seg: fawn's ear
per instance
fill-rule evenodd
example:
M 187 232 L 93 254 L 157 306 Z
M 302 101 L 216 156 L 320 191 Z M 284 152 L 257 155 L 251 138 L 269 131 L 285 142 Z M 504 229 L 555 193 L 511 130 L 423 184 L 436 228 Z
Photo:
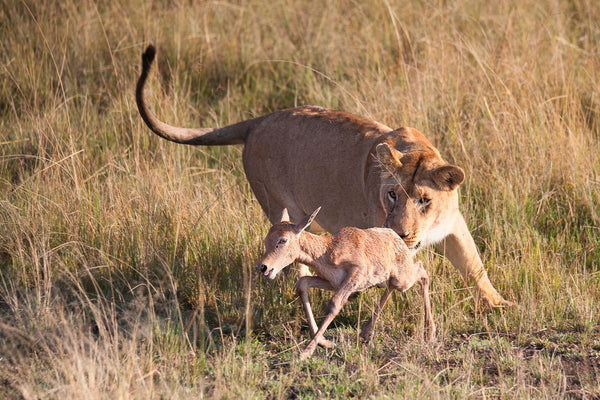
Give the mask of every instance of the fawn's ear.
M 322 207 L 318 207 L 313 213 L 308 216 L 306 216 L 303 220 L 296 224 L 295 223 L 294 231 L 298 234 L 299 234 L 307 228 L 312 222 Z
M 286 207 L 282 211 L 281 215 L 279 219 L 279 222 L 289 222 L 290 220 L 289 215 Z

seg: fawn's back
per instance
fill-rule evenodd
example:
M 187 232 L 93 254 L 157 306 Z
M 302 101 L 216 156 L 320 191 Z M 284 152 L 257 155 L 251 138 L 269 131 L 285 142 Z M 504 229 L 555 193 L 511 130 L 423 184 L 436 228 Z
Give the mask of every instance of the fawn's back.
M 373 286 L 384 286 L 391 275 L 402 274 L 406 263 L 412 261 L 412 256 L 407 246 L 393 230 L 385 228 L 378 228 L 362 229 L 351 227 L 345 227 L 333 236 L 330 249 L 326 263 L 335 268 L 329 274 L 325 270 L 326 277 L 318 269 L 316 274 L 331 282 L 334 287 L 339 286 L 350 271 L 358 269 L 360 276 L 364 278 L 364 289 Z

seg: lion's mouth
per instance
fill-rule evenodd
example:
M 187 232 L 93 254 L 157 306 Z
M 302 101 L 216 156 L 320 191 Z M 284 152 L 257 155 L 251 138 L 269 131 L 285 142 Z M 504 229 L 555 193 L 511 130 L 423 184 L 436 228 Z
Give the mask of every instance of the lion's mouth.
M 406 238 L 401 235 L 396 231 L 395 231 L 402 239 L 405 243 L 409 249 L 409 250 L 414 251 L 418 250 L 421 246 L 422 245 L 422 241 L 415 241 L 414 239 L 419 236 L 415 235 L 411 235 L 411 237 L 407 237 L 410 235 L 406 235 Z M 383 225 L 384 228 L 392 229 L 389 225 L 387 219 Z
M 421 242 L 420 241 L 418 242 L 413 246 L 409 246 L 409 249 L 412 250 L 418 250 L 420 247 L 421 246 Z

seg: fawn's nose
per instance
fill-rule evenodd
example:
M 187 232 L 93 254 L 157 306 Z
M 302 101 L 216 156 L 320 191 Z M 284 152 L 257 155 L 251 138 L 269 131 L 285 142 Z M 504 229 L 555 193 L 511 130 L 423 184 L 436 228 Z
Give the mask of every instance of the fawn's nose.
M 268 268 L 267 265 L 263 264 L 261 266 L 261 272 L 262 272 L 264 273 L 267 269 Z

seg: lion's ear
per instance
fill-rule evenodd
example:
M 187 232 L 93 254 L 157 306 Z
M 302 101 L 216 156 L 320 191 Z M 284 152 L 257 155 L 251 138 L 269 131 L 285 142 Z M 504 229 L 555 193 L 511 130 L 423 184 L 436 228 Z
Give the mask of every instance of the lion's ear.
M 452 165 L 447 165 L 445 166 L 439 167 L 431 171 L 433 181 L 443 190 L 449 191 L 453 190 L 465 181 L 465 173 L 460 167 Z
M 380 143 L 376 146 L 376 153 L 377 159 L 385 169 L 394 168 L 398 168 L 402 166 L 400 159 L 402 158 L 403 154 L 399 151 L 388 145 L 388 144 L 384 142 Z

